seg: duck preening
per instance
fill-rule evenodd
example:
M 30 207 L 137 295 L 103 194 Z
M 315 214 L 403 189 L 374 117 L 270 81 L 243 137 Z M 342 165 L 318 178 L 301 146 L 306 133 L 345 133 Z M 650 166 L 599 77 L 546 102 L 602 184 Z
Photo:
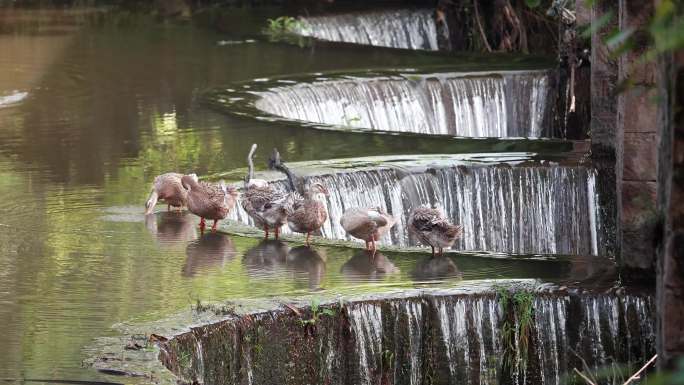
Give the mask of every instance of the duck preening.
M 202 232 L 206 226 L 205 219 L 210 219 L 214 220 L 212 231 L 216 231 L 217 223 L 220 220 L 225 219 L 230 211 L 235 205 L 238 196 L 238 192 L 236 188 L 232 186 L 228 186 L 222 181 L 215 183 L 201 182 L 189 175 L 185 175 L 181 179 L 182 186 L 187 190 L 187 206 L 189 211 L 201 218 L 200 225 Z
M 187 191 L 183 186 L 181 182 L 183 174 L 171 172 L 169 173 L 162 174 L 154 178 L 152 189 L 147 201 L 145 214 L 147 215 L 152 213 L 158 201 L 161 200 L 167 204 L 167 210 L 170 210 L 171 206 L 176 207 L 180 210 L 183 206 L 187 206 Z M 197 181 L 197 177 L 194 173 L 187 176 Z
M 462 226 L 451 224 L 445 217 L 441 210 L 424 206 L 421 206 L 414 209 L 409 216 L 408 227 L 410 233 L 414 234 L 421 243 L 432 248 L 432 255 L 435 256 L 435 247 L 441 256 L 444 248 L 451 247 L 462 232 Z
M 346 210 L 341 219 L 340 223 L 344 230 L 350 235 L 354 237 L 365 241 L 365 246 L 366 250 L 376 251 L 376 243 L 396 222 L 393 216 L 385 212 L 379 208 L 353 208 Z
M 326 205 L 318 199 L 321 194 L 327 196 L 329 195 L 328 191 L 321 183 L 315 183 L 306 188 L 303 196 L 295 192 L 290 195 L 286 203 L 287 217 L 288 226 L 293 232 L 306 233 L 306 245 L 310 245 L 310 237 L 311 233 L 319 230 L 323 225 L 327 218 L 327 212 Z
M 284 205 L 287 215 L 287 219 L 288 227 L 294 232 L 306 234 L 306 244 L 310 245 L 310 237 L 311 233 L 319 230 L 323 225 L 327 219 L 327 212 L 326 205 L 318 199 L 321 194 L 326 196 L 329 194 L 327 189 L 321 183 L 314 183 L 305 188 L 299 188 L 301 181 L 282 161 L 278 152 L 275 148 L 269 162 L 269 167 L 280 171 L 286 175 L 292 191 L 285 199 Z
M 263 229 L 265 233 L 265 239 L 268 239 L 270 229 L 273 229 L 276 241 L 279 237 L 280 228 L 287 222 L 287 211 L 284 205 L 287 197 L 286 193 L 277 191 L 264 180 L 260 179 L 254 179 L 254 173 L 253 156 L 258 145 L 253 144 L 247 158 L 248 162 L 248 173 L 245 179 L 245 191 L 243 195 L 241 203 L 243 208 L 253 220 L 256 226 Z

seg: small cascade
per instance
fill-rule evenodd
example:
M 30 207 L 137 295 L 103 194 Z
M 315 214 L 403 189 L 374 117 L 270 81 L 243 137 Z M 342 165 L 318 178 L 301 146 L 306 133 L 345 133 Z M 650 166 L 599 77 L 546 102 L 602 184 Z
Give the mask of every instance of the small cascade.
M 423 369 L 423 363 L 425 355 L 427 354 L 425 342 L 425 329 L 424 301 L 408 300 L 403 302 L 393 302 L 391 305 L 391 327 L 393 330 L 391 341 L 394 347 L 394 357 L 389 357 L 385 357 L 385 362 L 392 358 L 392 364 L 394 383 L 404 383 L 408 385 L 417 385 L 421 384 L 424 377 Z
M 304 17 L 300 18 L 301 25 L 295 32 L 301 35 L 328 41 L 343 42 L 394 48 L 433 50 L 438 50 L 436 26 L 434 16 L 434 10 L 426 9 L 419 9 L 415 10 L 401 9 L 401 10 L 343 14 L 335 15 Z
M 162 351 L 162 361 L 183 378 L 202 383 L 253 384 L 272 383 L 302 384 L 309 383 L 346 384 L 421 384 L 426 375 L 441 384 L 493 385 L 501 383 L 551 385 L 560 385 L 572 368 L 583 368 L 583 359 L 592 371 L 614 364 L 640 365 L 654 354 L 655 345 L 653 296 L 649 295 L 604 293 L 527 292 L 522 295 L 533 298 L 524 305 L 514 305 L 515 295 L 503 302 L 500 292 L 455 289 L 450 293 L 445 291 L 413 297 L 400 297 L 326 305 L 335 308 L 334 315 L 321 316 L 314 324 L 305 327 L 300 320 L 307 315 L 280 310 L 195 328 L 193 337 L 177 336 Z M 523 314 L 532 314 L 524 322 Z
M 320 182 L 331 192 L 327 199 L 328 219 L 321 231 L 324 236 L 331 239 L 348 239 L 339 222 L 345 210 L 352 207 L 379 207 L 394 215 L 397 221 L 392 231 L 380 240 L 381 244 L 406 246 L 417 245 L 418 241 L 410 237 L 407 229 L 408 217 L 412 209 L 423 204 L 439 206 L 452 221 L 464 227 L 463 235 L 453 247 L 458 250 L 480 250 L 515 253 L 601 255 L 604 251 L 599 249 L 601 234 L 597 233 L 599 218 L 593 170 L 583 166 L 482 166 L 474 165 L 437 168 L 417 173 L 410 173 L 400 169 L 384 169 L 338 173 L 307 177 L 308 183 Z M 233 219 L 248 223 L 248 216 L 239 208 L 233 214 Z M 286 190 L 285 182 L 274 182 L 275 187 Z
M 200 383 L 205 383 L 205 379 L 204 372 L 205 368 L 204 357 L 205 351 L 203 348 L 201 339 L 195 338 L 196 345 L 195 350 L 195 357 L 193 357 L 196 362 L 198 370 L 197 373 L 197 377 Z
M 380 375 L 382 360 L 382 340 L 383 336 L 382 317 L 382 311 L 380 305 L 365 303 L 351 305 L 348 309 L 348 312 L 356 346 L 356 354 L 358 357 L 358 378 L 354 383 L 371 385 L 379 382 L 377 380 Z
M 500 311 L 498 303 L 492 298 L 486 297 L 435 297 L 434 302 L 439 326 L 440 340 L 443 345 L 451 383 L 460 378 L 469 383 L 491 384 L 496 382 L 497 367 L 500 363 L 501 348 L 499 327 Z
M 376 130 L 451 135 L 470 137 L 539 137 L 550 136 L 552 105 L 550 96 L 551 88 L 549 73 L 544 71 L 462 74 L 450 73 L 384 78 L 349 78 L 275 87 L 265 92 L 258 92 L 255 107 L 262 111 L 289 119 L 339 126 L 346 126 Z
M 579 335 L 574 349 L 586 359 L 593 364 L 594 368 L 621 362 L 633 362 L 636 357 L 645 357 L 650 354 L 655 343 L 655 333 L 652 322 L 646 322 L 652 319 L 655 312 L 655 306 L 651 297 L 645 296 L 628 296 L 623 298 L 607 296 L 587 296 L 581 298 L 573 306 L 581 309 L 584 317 L 573 332 Z
M 537 297 L 534 302 L 536 325 L 536 339 L 539 345 L 537 352 L 538 365 L 541 369 L 539 374 L 543 384 L 561 384 L 561 375 L 567 366 L 568 354 L 567 348 L 568 344 L 567 330 L 567 314 L 566 310 L 568 303 L 567 298 L 563 297 L 559 298 L 541 297 Z

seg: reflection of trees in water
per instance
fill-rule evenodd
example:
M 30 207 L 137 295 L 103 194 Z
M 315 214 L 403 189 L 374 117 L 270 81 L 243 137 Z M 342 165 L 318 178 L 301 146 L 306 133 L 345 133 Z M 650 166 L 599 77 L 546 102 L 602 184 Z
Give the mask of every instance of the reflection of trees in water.
M 437 256 L 435 257 L 427 257 L 417 262 L 415 267 L 411 274 L 414 279 L 419 280 L 429 280 L 451 278 L 461 278 L 463 274 L 449 257 L 443 256 Z
M 193 240 L 197 237 L 197 231 L 193 215 L 186 211 L 184 212 L 163 212 L 156 214 L 145 216 L 145 225 L 148 230 L 157 240 L 162 245 L 170 245 Z
M 203 270 L 214 267 L 221 266 L 231 261 L 236 256 L 236 251 L 232 239 L 226 235 L 218 233 L 207 233 L 194 241 L 189 243 L 186 249 L 186 261 L 182 270 L 183 277 L 191 277 L 196 275 Z
M 347 262 L 345 262 L 341 269 L 342 274 L 354 280 L 377 280 L 382 279 L 385 275 L 398 273 L 399 269 L 394 265 L 390 259 L 380 252 L 374 252 L 367 250 L 360 250 L 353 255 Z
M 289 247 L 286 243 L 276 240 L 262 240 L 260 243 L 248 250 L 243 257 L 243 264 L 249 273 L 253 273 L 257 275 L 264 273 L 271 274 L 280 270 L 284 269 L 289 251 Z
M 326 267 L 325 258 L 325 254 L 322 254 L 318 251 L 308 246 L 300 246 L 291 249 L 287 255 L 286 261 L 289 268 L 297 272 L 302 272 L 308 274 L 309 289 L 316 289 L 320 288 L 320 284 L 325 274 Z

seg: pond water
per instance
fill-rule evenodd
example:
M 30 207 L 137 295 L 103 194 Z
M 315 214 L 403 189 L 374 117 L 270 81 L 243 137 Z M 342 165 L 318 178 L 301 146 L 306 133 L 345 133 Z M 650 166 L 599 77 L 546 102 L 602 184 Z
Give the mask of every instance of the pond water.
M 233 15 L 241 20 L 239 31 L 224 34 L 189 23 L 169 23 L 131 14 L 90 17 L 90 10 L 38 11 L 2 11 L 0 17 L 0 137 L 0 325 L 0 378 L 34 378 L 94 380 L 105 376 L 82 366 L 82 348 L 96 337 L 112 333 L 111 326 L 122 321 L 154 319 L 184 309 L 199 300 L 205 302 L 236 298 L 313 292 L 363 292 L 445 281 L 449 286 L 464 280 L 486 278 L 555 278 L 568 276 L 573 266 L 540 261 L 507 261 L 463 256 L 431 261 L 425 255 L 384 253 L 373 266 L 359 250 L 331 247 L 302 248 L 295 244 L 261 243 L 255 239 L 218 234 L 199 236 L 195 218 L 188 215 L 160 213 L 147 219 L 142 215 L 144 201 L 154 175 L 171 170 L 209 175 L 244 166 L 249 143 L 257 142 L 262 150 L 277 146 L 287 160 L 310 160 L 370 155 L 498 151 L 513 144 L 524 149 L 528 141 L 466 141 L 333 132 L 239 118 L 214 112 L 201 104 L 203 92 L 227 83 L 284 74 L 378 67 L 404 67 L 455 62 L 458 66 L 517 68 L 534 65 L 535 61 L 509 57 L 441 56 L 435 53 L 325 45 L 307 48 L 265 41 L 257 33 L 269 12 Z M 264 164 L 264 154 L 256 162 Z

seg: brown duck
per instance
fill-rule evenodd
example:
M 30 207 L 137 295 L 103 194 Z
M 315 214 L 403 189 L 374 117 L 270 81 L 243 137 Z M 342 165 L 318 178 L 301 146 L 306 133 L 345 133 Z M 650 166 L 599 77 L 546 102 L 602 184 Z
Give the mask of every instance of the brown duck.
M 205 227 L 205 219 L 210 219 L 214 220 L 212 231 L 216 231 L 217 222 L 225 218 L 236 203 L 238 192 L 233 186 L 228 186 L 222 181 L 217 184 L 204 182 L 199 182 L 189 175 L 185 175 L 181 179 L 183 187 L 188 190 L 187 204 L 189 211 L 201 218 L 200 225 L 200 229 L 203 231 Z
M 383 211 L 379 208 L 352 208 L 345 211 L 340 221 L 342 227 L 348 234 L 354 237 L 365 241 L 365 248 L 368 250 L 376 250 L 376 246 L 375 242 L 379 240 L 396 222 L 393 216 Z
M 443 252 L 443 248 L 451 247 L 462 232 L 462 226 L 451 224 L 440 210 L 431 208 L 425 206 L 421 206 L 414 209 L 409 216 L 408 226 L 409 232 L 415 235 L 421 243 L 432 248 L 432 255 L 435 256 L 435 247 L 441 256 Z
M 286 204 L 288 226 L 293 232 L 306 233 L 306 245 L 309 245 L 310 235 L 321 228 L 327 219 L 327 212 L 326 205 L 317 198 L 321 194 L 328 196 L 328 191 L 321 183 L 313 183 L 305 192 L 303 196 L 295 192 L 288 197 Z
M 287 222 L 287 211 L 284 205 L 287 197 L 286 193 L 277 191 L 264 180 L 252 178 L 254 174 L 253 157 L 257 145 L 253 144 L 248 156 L 248 174 L 245 180 L 245 190 L 241 202 L 242 207 L 253 220 L 256 226 L 264 229 L 265 235 L 265 239 L 268 239 L 269 229 L 273 229 L 276 241 L 279 237 L 280 228 Z
M 146 203 L 146 215 L 151 214 L 159 199 L 163 201 L 167 204 L 167 210 L 170 210 L 171 206 L 179 208 L 179 209 L 187 205 L 187 190 L 183 186 L 181 182 L 183 174 L 171 172 L 159 175 L 154 180 L 151 193 Z M 187 175 L 197 181 L 197 176 L 194 174 Z
M 322 227 L 327 218 L 327 214 L 326 205 L 317 199 L 320 194 L 329 195 L 327 190 L 321 183 L 315 183 L 311 185 L 307 189 L 299 188 L 302 184 L 300 179 L 282 162 L 278 151 L 275 148 L 269 162 L 269 167 L 280 171 L 286 174 L 288 180 L 292 191 L 286 198 L 284 204 L 287 214 L 287 220 L 288 226 L 293 232 L 306 233 L 306 244 L 309 245 L 310 235 Z M 303 193 L 299 194 L 301 189 Z

